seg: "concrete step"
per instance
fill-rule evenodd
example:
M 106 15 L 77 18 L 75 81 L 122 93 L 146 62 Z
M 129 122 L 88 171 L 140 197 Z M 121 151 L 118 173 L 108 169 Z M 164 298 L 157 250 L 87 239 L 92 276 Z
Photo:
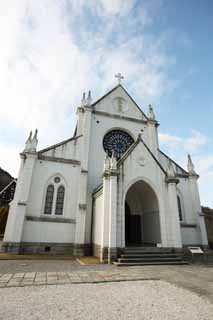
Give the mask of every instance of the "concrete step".
M 124 249 L 124 253 L 150 253 L 148 254 L 155 253 L 174 253 L 171 249 L 157 248 L 146 248 L 140 247 L 137 247 L 133 248 L 126 248 Z
M 132 258 L 149 257 L 153 257 L 151 258 L 160 257 L 158 258 L 163 257 L 182 257 L 182 254 L 168 253 L 150 253 L 152 254 L 146 253 L 125 253 L 120 255 L 121 258 Z
M 125 247 L 124 250 L 127 251 L 136 251 L 134 250 L 148 251 L 152 252 L 161 251 L 169 252 L 169 251 L 171 252 L 172 251 L 171 248 L 160 248 L 155 246 L 151 247 L 153 246 L 131 246 L 129 247 Z
M 177 257 L 173 258 L 166 257 L 158 258 L 160 257 L 154 258 L 147 257 L 143 258 L 142 257 L 140 258 L 119 258 L 118 261 L 120 263 L 124 263 L 128 262 L 126 263 L 141 262 L 171 262 L 175 261 L 177 262 L 184 261 L 181 258 Z
M 157 262 L 127 262 L 129 263 L 125 262 L 126 263 L 113 262 L 113 264 L 119 267 L 124 266 L 136 266 L 153 265 L 185 265 L 189 263 L 185 261 L 172 261 L 168 262 L 164 261 L 159 261 Z
M 115 265 L 120 266 L 146 265 L 178 265 L 187 264 L 187 262 L 183 260 L 183 255 L 180 253 L 175 253 L 171 249 L 167 248 L 147 247 L 127 247 L 115 263 Z

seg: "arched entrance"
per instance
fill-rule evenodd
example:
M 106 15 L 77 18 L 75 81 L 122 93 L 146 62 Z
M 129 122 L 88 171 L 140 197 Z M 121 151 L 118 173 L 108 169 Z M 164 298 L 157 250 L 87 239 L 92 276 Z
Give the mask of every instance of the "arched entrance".
M 132 185 L 129 189 L 126 195 L 125 204 L 125 246 L 146 245 L 156 245 L 157 243 L 161 243 L 160 229 L 159 208 L 157 196 L 149 184 L 141 180 Z

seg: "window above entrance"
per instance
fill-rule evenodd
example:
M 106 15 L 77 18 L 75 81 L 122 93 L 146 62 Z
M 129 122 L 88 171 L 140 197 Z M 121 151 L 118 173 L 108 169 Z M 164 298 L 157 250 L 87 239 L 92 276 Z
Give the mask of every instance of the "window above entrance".
M 103 141 L 103 146 L 105 151 L 110 157 L 112 156 L 112 152 L 114 151 L 116 158 L 120 158 L 134 142 L 133 138 L 126 132 L 122 130 L 117 129 L 109 132 L 104 136 Z

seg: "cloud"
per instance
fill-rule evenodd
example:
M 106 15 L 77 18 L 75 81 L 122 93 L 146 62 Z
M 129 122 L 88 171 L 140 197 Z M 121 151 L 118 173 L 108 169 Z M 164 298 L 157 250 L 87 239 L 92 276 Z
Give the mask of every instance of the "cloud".
M 172 153 L 178 150 L 182 150 L 186 152 L 195 152 L 197 151 L 209 141 L 208 137 L 196 130 L 191 130 L 191 136 L 184 138 L 176 136 L 170 134 L 160 133 L 159 135 L 159 139 L 160 143 L 164 148 L 164 146 Z
M 13 0 L 0 3 L 0 36 L 2 40 L 0 55 L 0 85 L 1 89 L 0 102 L 0 116 L 1 120 L 0 135 L 1 152 L 0 165 L 17 177 L 18 157 L 10 157 L 15 153 L 22 150 L 29 131 L 38 127 L 39 133 L 39 149 L 52 144 L 72 135 L 75 124 L 75 112 L 81 98 L 83 91 L 92 89 L 93 98 L 99 97 L 115 84 L 114 74 L 121 71 L 125 77 L 125 82 L 136 98 L 143 99 L 143 102 L 156 99 L 171 87 L 168 74 L 169 68 L 173 66 L 174 60 L 166 54 L 162 37 L 151 37 L 147 31 L 152 24 L 154 18 L 149 10 L 140 3 L 135 11 L 136 2 L 132 0 L 127 1 L 115 0 L 63 0 L 59 1 L 55 0 L 36 1 L 32 0 Z

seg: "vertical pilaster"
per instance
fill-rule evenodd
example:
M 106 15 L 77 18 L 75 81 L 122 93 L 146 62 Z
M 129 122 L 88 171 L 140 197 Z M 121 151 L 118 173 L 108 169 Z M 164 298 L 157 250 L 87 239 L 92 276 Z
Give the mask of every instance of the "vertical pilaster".
M 14 198 L 11 208 L 9 212 L 8 220 L 5 232 L 4 239 L 4 245 L 9 243 L 18 251 L 22 236 L 24 221 L 26 213 L 27 205 L 29 197 L 32 178 L 33 172 L 34 167 L 37 156 L 36 152 L 26 152 L 20 155 L 22 159 L 20 172 L 18 180 Z
M 200 198 L 197 180 L 199 176 L 194 174 L 189 176 L 189 180 L 191 196 L 191 200 L 193 213 L 193 218 L 194 222 L 198 224 L 200 229 L 201 243 L 204 246 L 208 246 L 208 242 L 206 228 L 204 218 L 204 216 L 201 209 Z
M 81 250 L 83 255 L 83 253 L 82 249 L 84 242 L 85 244 L 85 236 L 86 220 L 87 200 L 87 171 L 82 170 L 80 175 L 79 194 L 77 211 L 76 220 L 75 242 L 75 254 L 77 255 L 81 254 Z
M 169 179 L 167 180 L 168 186 L 168 198 L 169 210 L 167 218 L 167 242 L 168 240 L 167 246 L 169 247 L 178 248 L 182 248 L 181 230 L 180 227 L 179 214 L 177 200 L 177 191 L 176 187 L 177 181 L 176 179 Z
M 118 191 L 117 184 L 118 183 L 117 178 L 118 174 L 117 167 L 117 163 L 116 159 L 113 154 L 111 159 L 107 156 L 105 160 L 104 168 L 103 181 L 103 210 L 102 229 L 101 250 L 101 254 L 100 258 L 102 262 L 107 260 L 109 264 L 117 258 L 117 200 L 118 194 L 117 196 Z
M 177 198 L 177 190 L 176 186 L 179 182 L 179 181 L 176 177 L 175 171 L 173 167 L 172 163 L 169 159 L 166 175 L 166 179 L 168 196 L 168 204 L 167 225 L 167 246 L 169 247 L 178 248 L 182 248 L 182 242 L 180 224 L 178 207 Z
M 189 177 L 189 183 L 191 196 L 192 210 L 193 210 L 192 215 L 193 220 L 194 223 L 198 223 L 200 230 L 201 240 L 201 244 L 204 246 L 208 246 L 208 242 L 207 235 L 204 218 L 201 208 L 199 190 L 197 181 L 199 177 L 195 171 L 194 165 L 193 163 L 190 155 L 188 155 L 188 163 L 187 165 Z
M 152 105 L 150 103 L 148 113 L 148 121 L 147 123 L 148 129 L 149 147 L 152 152 L 155 156 L 157 159 L 158 157 L 158 150 L 159 146 L 158 137 L 158 133 L 157 128 L 159 125 L 155 118 L 155 113 L 154 113 Z
M 78 134 L 82 134 L 83 136 L 81 140 L 81 168 L 79 190 L 79 195 L 77 207 L 76 220 L 75 245 L 75 254 L 84 254 L 83 246 L 86 244 L 86 227 L 90 228 L 91 216 L 90 208 L 88 205 L 88 169 L 89 153 L 90 141 L 91 119 L 92 110 L 91 101 L 91 96 L 90 91 L 86 100 L 85 93 L 84 94 L 81 103 L 81 107 L 78 108 L 78 128 L 77 130 Z
M 109 220 L 110 200 L 110 180 L 108 175 L 105 171 L 103 179 L 103 216 L 101 228 L 101 254 L 100 258 L 101 262 L 105 262 L 106 260 L 107 253 L 106 250 L 108 248 L 109 230 Z
M 110 196 L 109 215 L 109 235 L 108 254 L 108 263 L 110 263 L 116 259 L 117 255 L 117 245 L 116 241 L 117 227 L 117 173 L 115 173 L 111 172 L 109 185 L 110 183 Z

